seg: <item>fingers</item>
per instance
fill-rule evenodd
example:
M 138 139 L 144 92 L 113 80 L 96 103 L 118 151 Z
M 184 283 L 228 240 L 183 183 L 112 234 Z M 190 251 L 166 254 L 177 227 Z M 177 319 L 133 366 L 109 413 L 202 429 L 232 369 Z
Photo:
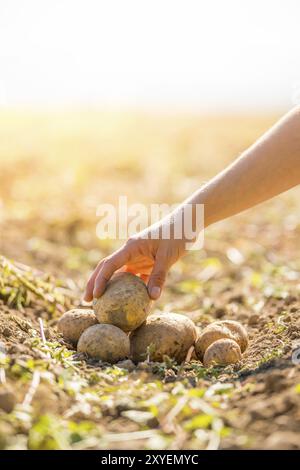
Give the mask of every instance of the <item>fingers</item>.
M 102 261 L 100 261 L 90 277 L 89 278 L 84 295 L 84 300 L 87 302 L 89 302 L 93 300 L 93 292 L 94 288 L 95 280 L 101 268 L 104 261 L 103 259 Z
M 145 274 L 140 274 L 141 279 L 146 283 L 147 283 L 149 279 L 149 275 Z
M 148 284 L 148 289 L 150 297 L 154 300 L 156 300 L 160 297 L 163 285 L 164 285 L 168 269 L 167 258 L 163 256 L 157 256 Z
M 147 251 L 140 249 L 139 240 L 126 244 L 111 256 L 101 261 L 92 274 L 87 284 L 85 295 L 84 297 L 86 301 L 90 301 L 94 298 L 100 297 L 103 293 L 109 280 L 115 271 L 128 271 L 140 276 L 146 282 L 148 282 L 148 290 L 150 297 L 154 300 L 159 298 L 163 287 L 168 270 L 171 264 L 169 256 L 165 246 L 160 246 L 155 256 L 155 261 L 153 260 L 154 256 L 152 252 L 147 256 Z
M 105 289 L 107 283 L 115 271 L 122 267 L 128 262 L 129 258 L 129 251 L 127 247 L 123 247 L 111 256 L 107 258 L 103 261 L 94 281 L 93 293 L 92 294 L 94 298 L 100 297 L 103 293 Z

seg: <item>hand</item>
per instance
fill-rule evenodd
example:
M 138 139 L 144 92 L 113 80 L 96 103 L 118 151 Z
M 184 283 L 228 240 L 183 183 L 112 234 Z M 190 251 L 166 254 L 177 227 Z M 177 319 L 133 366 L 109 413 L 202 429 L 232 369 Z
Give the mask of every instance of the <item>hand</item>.
M 171 238 L 167 239 L 162 238 L 161 234 L 163 225 L 167 223 L 170 224 L 170 220 L 160 222 L 157 227 L 152 226 L 128 240 L 121 248 L 111 255 L 100 261 L 88 281 L 84 298 L 87 301 L 91 301 L 93 297 L 98 298 L 103 294 L 107 283 L 115 271 L 126 271 L 140 276 L 144 281 L 148 283 L 148 290 L 150 297 L 154 300 L 159 298 L 169 269 L 185 252 L 185 240 L 172 238 L 172 229 L 171 232 Z

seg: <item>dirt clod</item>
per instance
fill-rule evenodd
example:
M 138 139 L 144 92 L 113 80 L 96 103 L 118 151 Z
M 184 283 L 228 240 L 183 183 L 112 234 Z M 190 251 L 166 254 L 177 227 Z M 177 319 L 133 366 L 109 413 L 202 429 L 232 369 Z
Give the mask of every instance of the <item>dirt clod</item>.
M 0 408 L 7 413 L 9 413 L 13 410 L 16 403 L 16 399 L 15 395 L 11 389 L 5 386 L 0 386 Z

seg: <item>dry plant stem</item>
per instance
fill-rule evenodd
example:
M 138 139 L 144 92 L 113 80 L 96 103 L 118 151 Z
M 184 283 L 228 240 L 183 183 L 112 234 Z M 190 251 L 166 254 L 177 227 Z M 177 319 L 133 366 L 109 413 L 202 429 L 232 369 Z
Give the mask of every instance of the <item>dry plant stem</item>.
M 28 406 L 30 405 L 38 387 L 40 382 L 40 374 L 38 371 L 34 371 L 32 381 L 28 391 L 24 399 L 23 404 L 24 406 Z
M 2 368 L 0 370 L 0 383 L 5 384 L 6 382 L 6 377 L 5 370 L 6 369 Z
M 149 429 L 149 430 L 118 433 L 108 433 L 103 435 L 103 439 L 105 442 L 105 440 L 109 442 L 121 442 L 134 440 L 147 439 L 154 436 L 158 434 L 159 433 L 155 430 Z
M 223 424 L 221 420 L 216 418 L 213 422 L 212 425 L 212 429 L 210 434 L 210 438 L 206 448 L 206 450 L 218 450 L 220 443 L 221 439 L 220 438 L 220 432 L 223 428 Z
M 44 331 L 43 321 L 40 317 L 38 320 L 39 321 L 40 331 L 41 338 L 44 345 L 46 346 L 46 339 Z M 49 349 L 46 353 L 46 356 L 49 358 L 51 358 L 51 355 Z
M 174 419 L 176 418 L 176 417 L 186 405 L 189 399 L 188 397 L 182 397 L 182 398 L 178 400 L 174 407 L 170 410 L 161 424 L 163 430 L 168 433 L 174 431 L 175 427 Z
M 40 333 L 43 344 L 46 344 L 46 339 L 44 331 L 43 320 L 40 318 L 38 319 L 40 328 Z
M 43 275 L 43 273 L 28 266 L 15 262 L 13 263 L 3 256 L 0 256 L 0 268 L 2 268 L 4 273 L 4 280 L 0 279 L 0 284 L 3 288 L 7 284 L 18 284 L 17 290 L 21 287 L 27 294 L 30 292 L 49 306 L 54 307 L 59 311 L 63 311 L 64 309 L 65 300 L 77 297 L 75 292 L 73 292 L 69 289 L 59 286 L 54 286 L 51 282 L 38 278 Z M 23 310 L 24 305 L 16 304 L 19 311 Z M 8 280 L 13 282 L 7 283 Z M 17 297 L 17 292 L 16 293 L 15 297 Z
M 191 358 L 195 348 L 194 346 L 191 346 L 188 351 L 186 357 L 185 362 L 190 362 Z

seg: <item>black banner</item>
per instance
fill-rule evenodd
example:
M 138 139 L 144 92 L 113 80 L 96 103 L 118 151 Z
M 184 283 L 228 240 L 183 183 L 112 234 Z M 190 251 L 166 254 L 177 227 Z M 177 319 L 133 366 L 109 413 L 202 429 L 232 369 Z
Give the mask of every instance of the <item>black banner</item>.
M 113 451 L 94 450 L 92 451 L 4 451 L 0 452 L 0 460 L 1 468 L 5 469 L 4 464 L 17 463 L 36 466 L 43 470 L 41 465 L 59 465 L 63 464 L 70 465 L 74 468 L 79 468 L 91 464 L 95 465 L 99 468 L 114 467 L 120 466 L 124 468 L 131 469 L 150 465 L 160 467 L 158 466 L 182 467 L 186 465 L 192 466 L 217 464 L 222 466 L 222 470 L 226 464 L 232 469 L 235 468 L 243 469 L 242 465 L 261 464 L 265 464 L 269 465 L 274 459 L 277 465 L 282 463 L 285 467 L 290 464 L 297 464 L 299 461 L 299 455 L 297 451 L 247 451 L 243 450 L 233 451 L 183 451 Z

